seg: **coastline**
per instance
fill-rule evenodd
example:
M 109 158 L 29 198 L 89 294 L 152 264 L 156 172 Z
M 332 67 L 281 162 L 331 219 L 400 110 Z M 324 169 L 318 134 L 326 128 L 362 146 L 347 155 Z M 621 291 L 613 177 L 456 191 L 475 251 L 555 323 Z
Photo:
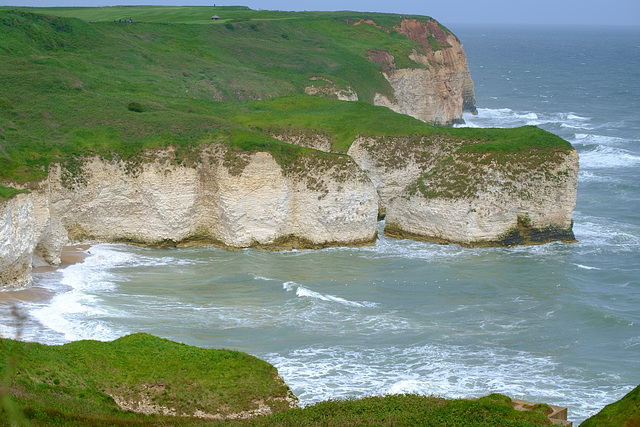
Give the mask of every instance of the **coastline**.
M 77 244 L 73 245 L 63 246 L 60 257 L 61 263 L 57 266 L 44 266 L 34 267 L 32 273 L 41 273 L 63 269 L 71 265 L 79 263 L 89 256 L 88 250 L 91 248 L 91 244 Z
M 30 303 L 35 302 L 46 302 L 53 296 L 53 292 L 37 285 L 33 285 L 23 288 L 0 290 L 0 311 L 24 302 Z M 63 247 L 60 258 L 62 262 L 57 266 L 44 266 L 34 267 L 32 273 L 35 274 L 52 273 L 65 268 L 71 265 L 83 262 L 90 254 L 88 251 L 92 245 L 86 244 L 76 244 Z

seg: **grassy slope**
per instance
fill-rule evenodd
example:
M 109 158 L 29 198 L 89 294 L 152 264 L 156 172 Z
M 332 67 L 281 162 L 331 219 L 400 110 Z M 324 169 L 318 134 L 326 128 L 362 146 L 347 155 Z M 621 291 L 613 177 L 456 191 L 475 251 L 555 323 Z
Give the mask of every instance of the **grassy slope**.
M 140 153 L 142 149 L 168 145 L 179 146 L 187 158 L 191 147 L 205 143 L 231 143 L 242 149 L 256 149 L 300 151 L 297 147 L 285 148 L 262 131 L 276 125 L 329 134 L 337 152 L 344 152 L 356 134 L 450 133 L 466 139 L 495 141 L 493 150 L 520 150 L 545 140 L 565 151 L 569 144 L 537 130 L 474 130 L 433 128 L 415 120 L 363 103 L 346 103 L 301 95 L 311 76 L 324 76 L 341 87 L 352 86 L 365 101 L 371 101 L 375 92 L 389 93 L 391 89 L 377 66 L 365 58 L 367 48 L 387 49 L 394 53 L 400 66 L 419 66 L 405 56 L 416 46 L 404 36 L 367 25 L 351 26 L 358 18 L 372 18 L 389 29 L 400 21 L 400 16 L 343 12 L 308 12 L 304 13 L 255 11 L 244 8 L 179 7 L 109 7 L 105 8 L 0 9 L 0 121 L 0 182 L 28 182 L 44 178 L 50 162 L 73 162 L 80 155 L 98 154 L 108 157 L 115 154 L 126 158 Z M 134 24 L 113 24 L 113 19 L 132 16 Z M 133 101 L 145 108 L 143 113 L 130 111 L 127 107 Z M 0 184 L 0 197 L 5 198 L 13 193 Z M 210 21 L 211 14 L 221 15 L 221 21 Z M 512 144 L 516 135 L 524 144 Z M 272 99 L 261 103 L 249 100 Z M 30 12 L 55 14 L 59 16 L 35 14 Z
M 119 424 L 128 420 L 149 421 L 152 417 L 131 414 L 121 410 L 110 396 L 115 395 L 137 402 L 147 393 L 153 403 L 176 409 L 178 414 L 193 414 L 196 408 L 206 413 L 236 413 L 257 408 L 256 401 L 262 400 L 277 410 L 288 408 L 286 402 L 269 400 L 286 398 L 290 392 L 282 381 L 276 380 L 277 372 L 273 366 L 247 354 L 228 350 L 207 350 L 179 344 L 144 334 L 135 334 L 110 342 L 80 341 L 58 346 L 49 346 L 0 339 L 0 377 L 15 404 L 7 405 L 7 394 L 2 397 L 0 424 L 19 415 L 8 415 L 7 408 L 18 408 L 37 424 L 49 425 L 59 418 L 65 424 Z
M 583 427 L 635 427 L 640 426 L 640 385 L 626 395 L 620 400 L 606 406 L 597 414 L 583 422 L 580 426 Z
M 189 413 L 196 409 L 211 413 L 220 411 L 231 413 L 252 409 L 255 399 L 283 398 L 288 395 L 288 387 L 273 379 L 277 372 L 271 365 L 243 353 L 224 350 L 206 350 L 180 344 L 143 334 L 134 334 L 111 342 L 81 341 L 58 346 L 49 346 L 0 339 L 0 424 L 66 425 L 189 425 L 214 424 L 222 421 L 182 418 L 178 420 L 169 416 L 143 415 L 122 411 L 106 391 L 138 401 L 143 393 L 151 393 L 154 403 Z M 275 414 L 239 421 L 224 420 L 224 424 L 297 426 L 306 425 L 419 425 L 531 426 L 548 424 L 546 417 L 539 412 L 524 413 L 513 410 L 506 396 L 490 395 L 477 401 L 457 400 L 411 395 L 397 395 L 353 400 L 324 402 L 302 409 L 287 410 L 285 401 L 270 401 Z

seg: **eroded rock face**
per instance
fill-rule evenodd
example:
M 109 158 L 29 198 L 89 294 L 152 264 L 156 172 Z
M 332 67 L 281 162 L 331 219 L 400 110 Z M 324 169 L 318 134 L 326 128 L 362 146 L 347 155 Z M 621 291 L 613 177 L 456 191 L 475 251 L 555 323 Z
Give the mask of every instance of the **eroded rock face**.
M 462 141 L 440 135 L 414 137 L 399 137 L 382 139 L 358 138 L 348 152 L 368 174 L 379 192 L 381 213 L 386 215 L 385 234 L 394 237 L 462 244 L 466 246 L 486 246 L 546 243 L 555 240 L 570 242 L 575 240 L 572 230 L 572 213 L 577 199 L 578 153 L 574 150 L 541 154 L 529 153 L 491 155 L 487 154 L 458 152 Z
M 167 241 L 180 241 L 189 236 L 191 229 L 191 221 L 195 211 L 197 174 L 195 169 L 170 165 L 167 161 L 159 160 L 145 163 L 136 171 L 127 170 L 126 162 L 108 161 L 97 158 L 87 160 L 78 176 L 78 181 L 71 185 L 69 181 L 63 178 L 67 172 L 60 166 L 51 169 L 49 179 L 52 189 L 50 199 L 52 204 L 61 215 L 62 222 L 73 240 L 93 239 L 111 241 L 118 240 L 152 244 Z
M 271 249 L 316 248 L 343 245 L 355 246 L 373 244 L 376 238 L 378 197 L 372 182 L 349 157 L 318 152 L 302 155 L 290 164 L 282 167 L 269 152 L 231 153 L 220 147 L 209 147 L 201 152 L 200 161 L 191 166 L 175 165 L 171 150 L 148 153 L 144 162 L 134 163 L 96 158 L 86 159 L 81 169 L 72 175 L 60 165 L 51 168 L 48 179 L 30 194 L 21 194 L 0 205 L 0 278 L 2 287 L 26 286 L 30 283 L 32 265 L 57 264 L 68 233 L 72 240 L 123 242 L 155 246 L 179 246 L 211 244 L 231 249 L 249 247 Z
M 310 77 L 310 85 L 305 87 L 304 92 L 308 95 L 320 96 L 346 101 L 358 101 L 358 95 L 350 86 L 340 87 L 334 82 L 326 78 L 318 76 Z
M 555 240 L 570 242 L 576 241 L 572 231 L 572 212 L 575 205 L 575 191 L 572 184 L 564 185 L 573 182 L 573 166 L 578 159 L 568 155 L 565 163 L 554 168 L 551 173 L 568 172 L 559 183 L 555 180 L 544 182 L 544 177 L 534 173 L 529 178 L 540 181 L 514 181 L 505 176 L 499 169 L 485 171 L 498 179 L 472 196 L 459 198 L 435 197 L 426 197 L 420 192 L 413 193 L 405 192 L 402 196 L 393 198 L 388 207 L 385 234 L 395 237 L 434 241 L 445 243 L 458 243 L 464 246 L 486 246 L 546 243 Z
M 29 285 L 31 281 L 31 271 L 32 267 L 31 256 L 35 247 L 35 222 L 33 218 L 33 204 L 29 195 L 19 194 L 0 205 L 0 286 L 5 287 L 19 287 Z
M 281 164 L 269 152 L 234 152 L 216 145 L 202 149 L 193 165 L 176 165 L 172 149 L 147 153 L 143 162 L 128 162 L 89 158 L 74 176 L 61 166 L 51 167 L 49 177 L 28 194 L 20 194 L 0 205 L 0 282 L 3 287 L 29 285 L 32 265 L 58 264 L 61 247 L 69 238 L 76 240 L 124 242 L 155 246 L 180 246 L 210 244 L 232 249 L 248 247 L 278 249 L 368 245 L 375 242 L 378 215 L 386 215 L 385 234 L 394 237 L 419 239 L 473 246 L 531 244 L 556 240 L 573 241 L 572 216 L 577 194 L 578 155 L 574 149 L 491 154 L 462 150 L 472 142 L 441 134 L 386 137 L 357 137 L 346 156 L 312 150 Z M 330 142 L 321 136 L 288 136 L 303 145 L 325 145 Z
M 41 191 L 35 191 L 29 194 L 19 194 L 0 204 L 0 288 L 21 287 L 29 285 L 32 281 L 31 276 L 32 266 L 55 265 L 60 264 L 60 253 L 63 246 L 67 241 L 67 234 L 58 217 L 52 214 L 46 199 Z
M 387 107 L 399 113 L 409 115 L 423 121 L 439 125 L 450 125 L 462 121 L 462 111 L 476 112 L 474 89 L 465 54 L 457 37 L 433 20 L 423 22 L 416 19 L 406 19 L 395 29 L 421 46 L 422 52 L 414 51 L 410 58 L 424 68 L 396 69 L 393 56 L 385 51 L 369 51 L 369 59 L 381 65 L 385 77 L 394 90 L 394 100 L 382 94 L 376 94 L 373 104 Z
M 51 200 L 72 238 L 130 242 L 151 245 L 180 245 L 208 243 L 231 248 L 254 247 L 275 248 L 370 244 L 375 240 L 377 195 L 369 179 L 349 160 L 337 163 L 326 155 L 321 158 L 311 156 L 297 160 L 305 164 L 286 172 L 267 152 L 238 155 L 235 166 L 225 165 L 224 149 L 202 152 L 202 161 L 193 167 L 177 166 L 161 156 L 142 164 L 139 170 L 132 173 L 124 162 L 107 162 L 94 157 L 83 166 L 82 181 L 69 188 L 63 184 L 61 168 L 51 174 L 52 190 Z

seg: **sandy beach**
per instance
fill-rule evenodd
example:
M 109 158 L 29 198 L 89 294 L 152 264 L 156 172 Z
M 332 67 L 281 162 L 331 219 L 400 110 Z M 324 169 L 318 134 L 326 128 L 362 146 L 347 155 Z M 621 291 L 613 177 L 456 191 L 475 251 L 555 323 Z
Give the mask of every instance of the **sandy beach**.
M 36 285 L 30 287 L 15 289 L 0 290 L 0 310 L 10 306 L 24 302 L 43 302 L 47 300 L 52 296 L 52 292 Z M 61 257 L 61 262 L 59 266 L 53 266 L 35 267 L 32 274 L 37 274 L 51 272 L 62 269 L 74 264 L 82 262 L 89 255 L 88 251 L 91 245 L 85 244 L 65 246 L 62 250 Z

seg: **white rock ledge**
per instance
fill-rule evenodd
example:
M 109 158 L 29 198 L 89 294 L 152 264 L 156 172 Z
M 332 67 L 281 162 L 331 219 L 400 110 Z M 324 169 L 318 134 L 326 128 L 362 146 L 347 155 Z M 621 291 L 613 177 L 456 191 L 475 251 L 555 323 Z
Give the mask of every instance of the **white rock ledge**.
M 31 189 L 31 194 L 20 194 L 0 204 L 0 289 L 30 285 L 32 265 L 57 265 L 62 247 L 67 241 L 121 242 L 151 246 L 178 246 L 213 245 L 229 249 L 252 248 L 269 249 L 314 248 L 371 245 L 376 241 L 378 212 L 386 213 L 385 235 L 473 246 L 536 244 L 554 240 L 575 241 L 572 230 L 572 215 L 577 193 L 578 156 L 574 149 L 559 155 L 550 162 L 528 169 L 520 164 L 481 164 L 468 157 L 450 163 L 470 168 L 465 176 L 454 171 L 438 174 L 439 180 L 423 181 L 444 157 L 448 158 L 460 145 L 454 138 L 433 135 L 411 140 L 404 138 L 356 138 L 347 156 L 317 152 L 301 155 L 294 164 L 280 165 L 269 152 L 237 153 L 230 156 L 224 147 L 210 146 L 201 150 L 198 161 L 191 165 L 179 165 L 171 161 L 175 156 L 171 149 L 146 153 L 144 160 L 133 162 L 87 158 L 80 169 L 72 174 L 59 165 L 51 167 L 48 178 Z M 438 195 L 452 185 L 464 194 L 458 196 Z

